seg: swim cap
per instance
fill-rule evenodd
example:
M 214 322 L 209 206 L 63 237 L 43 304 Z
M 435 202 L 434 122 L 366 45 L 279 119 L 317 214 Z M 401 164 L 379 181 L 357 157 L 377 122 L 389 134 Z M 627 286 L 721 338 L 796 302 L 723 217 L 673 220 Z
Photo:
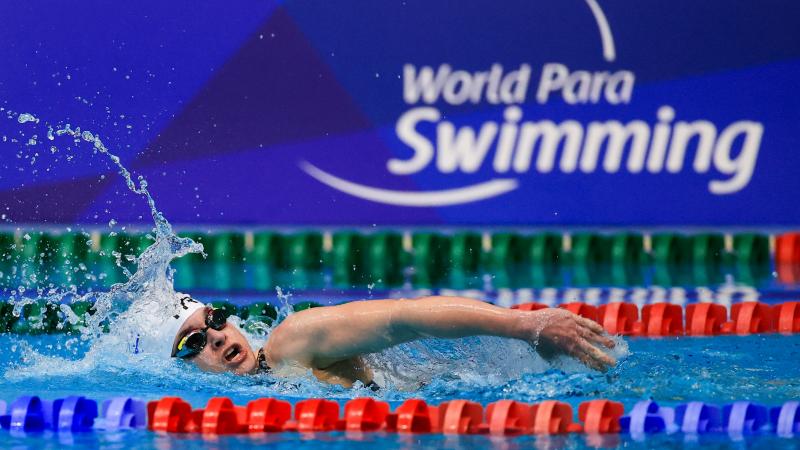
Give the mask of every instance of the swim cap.
M 149 304 L 150 308 L 144 308 L 135 312 L 132 317 L 136 330 L 131 337 L 128 347 L 130 352 L 136 354 L 144 353 L 171 356 L 177 333 L 189 317 L 199 309 L 204 309 L 205 305 L 186 294 L 170 292 L 151 296 Z
M 165 339 L 169 345 L 168 351 L 170 356 L 172 356 L 172 352 L 177 335 L 180 329 L 189 317 L 198 310 L 204 308 L 206 305 L 198 301 L 185 294 L 180 293 L 176 293 L 175 311 L 174 315 L 169 316 L 165 321 L 164 327 L 162 331 Z

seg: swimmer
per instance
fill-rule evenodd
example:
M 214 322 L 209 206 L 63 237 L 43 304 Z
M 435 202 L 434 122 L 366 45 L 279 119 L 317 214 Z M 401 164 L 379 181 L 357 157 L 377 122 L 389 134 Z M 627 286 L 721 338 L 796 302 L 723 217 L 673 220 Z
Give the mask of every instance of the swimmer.
M 281 377 L 310 371 L 321 381 L 351 387 L 357 380 L 376 390 L 372 372 L 362 359 L 362 355 L 377 352 L 399 344 L 427 338 L 453 339 L 471 336 L 496 336 L 524 341 L 532 346 L 546 359 L 565 354 L 577 359 L 590 368 L 605 372 L 617 362 L 602 350 L 614 348 L 614 342 L 606 336 L 601 325 L 562 309 L 550 308 L 534 311 L 524 311 L 498 307 L 481 301 L 456 297 L 428 297 L 412 300 L 369 300 L 304 310 L 290 315 L 272 331 L 268 339 L 260 349 L 253 350 L 239 329 L 228 321 L 222 310 L 214 309 L 179 293 L 179 313 L 170 318 L 166 336 L 174 336 L 170 352 L 171 356 L 193 363 L 203 370 L 213 372 L 231 372 L 241 375 L 270 372 Z

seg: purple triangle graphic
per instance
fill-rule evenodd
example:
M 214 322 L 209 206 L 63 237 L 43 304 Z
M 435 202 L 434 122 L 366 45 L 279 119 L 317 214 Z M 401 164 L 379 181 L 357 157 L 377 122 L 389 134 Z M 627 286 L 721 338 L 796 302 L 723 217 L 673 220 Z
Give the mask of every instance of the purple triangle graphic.
M 10 219 L 18 223 L 73 223 L 104 189 L 106 185 L 106 180 L 98 180 L 96 176 L 91 176 L 61 182 L 17 188 L 0 192 L 0 209 L 8 213 Z
M 371 125 L 342 86 L 337 82 L 331 69 L 325 64 L 285 10 L 280 6 L 240 49 L 198 93 L 180 114 L 167 126 L 138 159 L 137 167 L 267 146 L 328 135 L 368 129 Z

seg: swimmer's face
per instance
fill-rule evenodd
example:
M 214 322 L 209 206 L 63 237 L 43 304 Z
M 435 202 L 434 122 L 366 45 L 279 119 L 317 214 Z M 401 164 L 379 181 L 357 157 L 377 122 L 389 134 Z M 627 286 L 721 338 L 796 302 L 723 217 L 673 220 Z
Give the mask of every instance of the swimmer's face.
M 212 328 L 206 329 L 207 339 L 206 345 L 200 353 L 186 360 L 195 364 L 202 370 L 212 372 L 233 372 L 239 375 L 253 373 L 257 366 L 257 358 L 244 336 L 233 323 L 229 322 L 219 331 Z M 173 342 L 173 353 L 179 341 L 185 336 L 195 330 L 201 330 L 206 328 L 205 321 L 209 308 L 204 308 L 196 311 L 189 317 L 180 329 Z

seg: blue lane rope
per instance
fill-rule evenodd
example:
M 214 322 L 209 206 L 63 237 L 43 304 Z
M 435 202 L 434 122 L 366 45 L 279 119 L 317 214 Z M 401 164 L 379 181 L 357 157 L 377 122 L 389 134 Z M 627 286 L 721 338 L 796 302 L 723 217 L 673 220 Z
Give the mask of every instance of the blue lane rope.
M 690 402 L 671 407 L 661 406 L 651 400 L 637 402 L 625 415 L 619 417 L 620 433 L 641 436 L 658 433 L 677 433 L 692 434 L 725 433 L 731 436 L 762 434 L 775 434 L 782 437 L 800 437 L 800 401 L 789 401 L 780 406 L 770 407 L 746 401 L 739 401 L 720 406 L 702 402 Z M 49 401 L 34 395 L 25 395 L 19 397 L 10 404 L 0 400 L 0 428 L 14 432 L 35 433 L 49 430 L 62 433 L 128 429 L 146 429 L 148 424 L 148 406 L 145 401 L 129 397 L 115 397 L 103 401 L 99 409 L 97 401 L 81 396 L 72 396 Z

